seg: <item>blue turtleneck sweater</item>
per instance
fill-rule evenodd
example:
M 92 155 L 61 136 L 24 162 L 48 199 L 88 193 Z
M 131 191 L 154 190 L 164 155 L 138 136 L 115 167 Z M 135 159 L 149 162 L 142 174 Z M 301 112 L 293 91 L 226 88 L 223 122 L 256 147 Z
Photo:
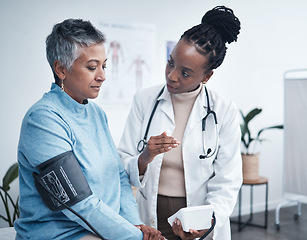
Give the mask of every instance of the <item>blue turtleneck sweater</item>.
M 105 239 L 128 239 L 135 240 L 143 238 L 142 232 L 134 226 L 141 224 L 135 200 L 133 196 L 127 175 L 122 165 L 108 128 L 107 119 L 103 110 L 94 103 L 80 104 L 65 93 L 61 91 L 59 86 L 53 83 L 50 91 L 29 109 L 24 118 L 22 124 L 18 149 L 19 176 L 20 198 L 19 206 L 20 210 L 20 218 L 14 223 L 17 234 L 16 239 L 49 239 L 79 239 L 90 232 L 89 227 L 76 216 L 66 209 L 56 212 L 49 210 L 43 202 L 34 184 L 32 172 L 38 172 L 37 166 L 51 158 L 64 152 L 72 150 L 79 163 L 93 194 L 71 207 L 84 217 Z

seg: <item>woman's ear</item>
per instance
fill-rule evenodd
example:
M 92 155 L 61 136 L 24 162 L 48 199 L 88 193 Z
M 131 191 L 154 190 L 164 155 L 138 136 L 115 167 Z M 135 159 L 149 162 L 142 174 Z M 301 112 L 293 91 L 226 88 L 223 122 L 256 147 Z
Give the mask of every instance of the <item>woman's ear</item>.
M 54 70 L 59 79 L 64 80 L 65 78 L 65 73 L 64 68 L 59 60 L 55 60 L 57 61 L 54 61 L 53 68 L 54 66 Z
M 206 73 L 203 82 L 202 80 L 203 84 L 206 84 L 209 80 L 213 74 L 214 73 L 211 69 L 210 72 Z

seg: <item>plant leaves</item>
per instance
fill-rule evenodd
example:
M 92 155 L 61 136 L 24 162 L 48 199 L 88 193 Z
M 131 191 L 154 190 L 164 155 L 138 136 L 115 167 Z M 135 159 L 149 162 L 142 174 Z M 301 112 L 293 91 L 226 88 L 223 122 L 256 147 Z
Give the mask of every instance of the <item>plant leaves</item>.
M 246 134 L 247 130 L 246 125 L 244 124 L 240 124 L 241 131 L 241 135 L 242 137 Z
M 258 108 L 253 108 L 245 117 L 242 111 L 240 110 L 241 115 L 243 119 L 243 124 L 240 124 L 241 130 L 241 141 L 243 144 L 245 148 L 245 151 L 248 155 L 249 153 L 249 149 L 251 142 L 256 141 L 260 142 L 260 143 L 266 139 L 260 139 L 260 134 L 264 131 L 270 129 L 283 129 L 283 125 L 277 125 L 264 128 L 258 131 L 257 137 L 252 139 L 248 124 L 253 118 L 262 112 L 262 109 Z
M 251 135 L 248 124 L 254 117 L 260 113 L 261 113 L 262 109 L 257 108 L 253 108 L 245 117 L 242 111 L 240 110 L 241 115 L 243 119 L 243 123 L 241 126 L 241 141 L 243 142 L 246 149 L 246 152 L 248 152 L 249 147 L 250 143 L 254 140 L 251 136 Z M 245 141 L 245 136 L 247 133 L 247 138 Z
M 248 124 L 254 117 L 260 113 L 261 113 L 262 109 L 256 108 L 255 108 L 249 112 L 244 118 L 244 120 L 246 124 L 247 126 Z
M 9 186 L 11 182 L 15 180 L 18 176 L 18 163 L 14 163 L 8 170 L 5 175 L 3 179 L 3 186 L 2 186 L 5 191 L 8 191 L 10 188 L 10 186 Z
M 261 133 L 266 130 L 273 129 L 283 129 L 283 125 L 276 125 L 268 127 L 267 127 L 260 130 L 259 131 L 257 135 L 257 139 L 259 139 Z

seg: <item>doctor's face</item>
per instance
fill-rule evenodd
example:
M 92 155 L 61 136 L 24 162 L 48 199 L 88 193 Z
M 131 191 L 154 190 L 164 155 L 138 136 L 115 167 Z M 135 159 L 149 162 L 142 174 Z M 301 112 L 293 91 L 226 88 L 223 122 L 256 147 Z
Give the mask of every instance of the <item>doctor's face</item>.
M 195 90 L 201 82 L 206 83 L 211 76 L 213 72 L 206 73 L 207 59 L 206 57 L 198 52 L 194 46 L 189 44 L 182 39 L 176 44 L 173 50 L 169 57 L 165 72 L 168 91 L 173 94 L 183 93 Z

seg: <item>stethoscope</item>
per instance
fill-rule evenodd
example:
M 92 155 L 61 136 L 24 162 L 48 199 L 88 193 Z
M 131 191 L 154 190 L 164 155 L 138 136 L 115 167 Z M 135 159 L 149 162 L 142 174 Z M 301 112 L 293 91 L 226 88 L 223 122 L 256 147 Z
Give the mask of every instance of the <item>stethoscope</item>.
M 202 137 L 203 145 L 204 155 L 199 155 L 199 158 L 202 159 L 208 158 L 214 155 L 216 152 L 218 148 L 219 139 L 218 132 L 218 124 L 216 114 L 210 107 L 209 96 L 206 86 L 204 86 L 205 91 L 206 93 L 207 105 L 207 112 L 206 116 L 202 119 Z M 212 115 L 214 120 L 215 126 L 215 145 L 214 150 L 210 148 L 206 149 L 205 141 L 206 121 L 210 114 Z M 160 100 L 159 98 L 163 92 L 164 88 L 164 86 L 159 93 L 149 119 L 145 132 L 143 139 L 138 142 L 137 147 L 138 152 L 142 152 L 147 145 L 147 138 L 149 129 L 154 115 Z

